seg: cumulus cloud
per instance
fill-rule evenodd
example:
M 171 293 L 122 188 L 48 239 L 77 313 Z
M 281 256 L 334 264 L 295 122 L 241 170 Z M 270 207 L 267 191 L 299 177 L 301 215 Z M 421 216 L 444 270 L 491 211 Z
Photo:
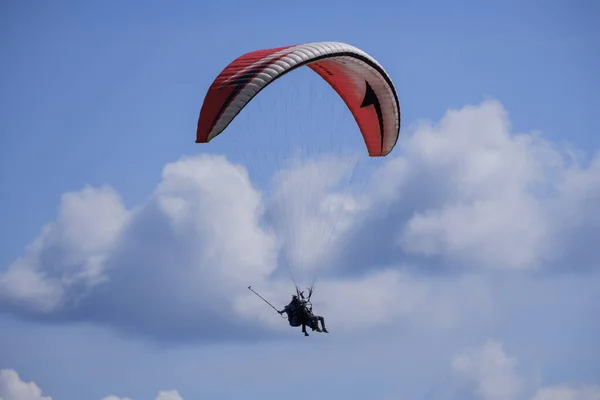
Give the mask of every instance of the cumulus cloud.
M 483 313 L 491 300 L 466 278 L 447 283 L 415 272 L 472 269 L 530 269 L 563 264 L 565 260 L 576 260 L 577 266 L 596 267 L 600 252 L 592 238 L 600 236 L 600 153 L 588 160 L 576 157 L 536 133 L 512 134 L 506 111 L 497 101 L 486 101 L 479 105 L 449 111 L 438 124 L 422 123 L 405 132 L 393 156 L 382 159 L 363 192 L 346 190 L 356 161 L 351 157 L 333 156 L 299 160 L 273 177 L 272 188 L 261 193 L 250 179 L 247 169 L 215 154 L 186 157 L 165 166 L 161 182 L 146 202 L 128 210 L 113 188 L 88 188 L 63 195 L 57 219 L 44 227 L 25 253 L 0 274 L 0 310 L 34 318 L 94 321 L 127 331 L 167 338 L 225 338 L 263 336 L 267 330 L 286 328 L 276 314 L 265 313 L 258 298 L 245 289 L 251 283 L 278 305 L 288 301 L 290 285 L 284 269 L 289 265 L 323 269 L 314 308 L 339 326 L 368 328 L 401 318 L 414 318 L 444 325 L 455 323 L 464 308 Z
M 269 211 L 270 220 L 278 235 L 283 241 L 286 260 L 292 267 L 299 267 L 314 274 L 319 268 L 323 268 L 323 261 L 327 261 L 328 249 L 349 226 L 357 212 L 363 210 L 365 206 L 351 189 L 357 187 L 349 184 L 356 171 L 361 157 L 350 155 L 318 155 L 308 158 L 298 157 L 289 167 L 278 170 L 273 179 L 276 188 Z
M 155 399 L 156 400 L 183 400 L 183 398 L 182 398 L 177 390 L 169 390 L 165 391 L 159 391 Z M 113 396 L 112 395 L 101 399 L 104 400 L 134 400 L 127 397 L 123 397 Z
M 15 261 L 0 277 L 0 300 L 13 300 L 37 312 L 51 312 L 64 305 L 64 301 L 74 301 L 87 290 L 104 281 L 106 277 L 103 270 L 106 258 L 115 244 L 122 229 L 127 223 L 129 216 L 118 195 L 113 189 L 107 187 L 97 188 L 87 187 L 79 192 L 68 193 L 63 196 L 57 219 L 43 227 L 41 235 L 28 247 L 26 256 Z
M 359 253 L 377 253 L 379 263 L 401 258 L 434 259 L 438 265 L 457 265 L 476 268 L 529 269 L 558 264 L 574 256 L 584 265 L 598 259 L 598 251 L 588 237 L 600 234 L 598 198 L 600 153 L 593 154 L 589 162 L 544 139 L 539 133 L 517 134 L 511 132 L 506 110 L 497 101 L 486 101 L 479 105 L 449 111 L 438 124 L 420 123 L 401 139 L 397 158 L 390 160 L 374 175 L 370 191 L 376 195 L 375 199 L 388 205 L 378 207 L 383 213 L 369 213 L 360 227 L 344 246 L 355 249 L 346 260 L 351 265 L 355 259 L 364 264 L 369 261 Z M 358 240 L 367 236 L 365 232 L 385 238 L 382 243 L 374 243 L 374 239 Z
M 48 396 L 42 396 L 42 390 L 33 382 L 26 382 L 22 381 L 19 375 L 15 370 L 9 369 L 0 369 L 0 400 L 52 400 L 52 398 Z
M 17 371 L 10 369 L 0 369 L 0 400 L 52 400 L 52 397 L 46 396 L 42 396 L 42 391 L 35 382 L 26 382 L 22 381 Z M 158 392 L 154 400 L 184 400 L 177 390 L 163 390 Z M 120 397 L 113 395 L 102 398 L 102 400 L 134 400 L 128 397 Z
M 133 400 L 129 398 L 124 398 L 111 395 L 111 396 L 104 397 L 102 400 Z
M 167 391 L 160 391 L 157 396 L 156 400 L 183 400 L 183 399 L 180 395 L 177 390 L 171 390 Z
M 582 385 L 572 386 L 561 385 L 538 389 L 538 390 L 532 400 L 600 400 L 600 385 Z
M 494 340 L 490 340 L 479 349 L 467 351 L 456 356 L 452 362 L 452 369 L 457 373 L 474 384 L 472 390 L 462 391 L 461 395 L 465 398 L 479 398 L 487 400 L 521 399 L 544 400 L 595 400 L 600 399 L 600 386 L 593 384 L 564 384 L 553 386 L 535 387 L 534 382 L 528 381 L 518 367 L 518 362 L 516 358 L 508 355 L 501 342 Z M 529 394 L 531 388 L 533 388 L 533 395 Z
M 27 256 L 14 262 L 0 278 L 1 297 L 5 308 L 12 303 L 20 312 L 44 314 L 59 318 L 89 319 L 121 326 L 127 330 L 151 332 L 167 335 L 176 330 L 186 330 L 197 336 L 200 327 L 213 326 L 221 321 L 220 314 L 231 315 L 227 302 L 232 291 L 237 291 L 250 281 L 265 279 L 275 268 L 275 238 L 260 227 L 261 196 L 251 185 L 243 168 L 229 163 L 222 157 L 204 156 L 195 158 L 185 158 L 164 168 L 162 181 L 148 202 L 128 211 L 113 190 L 89 188 L 63 196 L 57 221 L 49 225 L 29 248 Z
M 456 356 L 452 363 L 453 369 L 465 375 L 477 383 L 477 393 L 483 398 L 487 400 L 507 400 L 519 398 L 519 395 L 522 389 L 522 383 L 516 371 L 516 360 L 506 355 L 502 347 L 501 343 L 494 341 L 489 341 L 481 349 Z

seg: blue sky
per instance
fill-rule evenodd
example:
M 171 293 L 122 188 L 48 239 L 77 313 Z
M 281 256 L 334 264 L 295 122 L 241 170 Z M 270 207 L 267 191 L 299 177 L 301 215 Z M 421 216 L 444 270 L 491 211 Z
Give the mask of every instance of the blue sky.
M 600 325 L 589 318 L 599 312 L 598 259 L 600 172 L 599 137 L 600 71 L 600 5 L 593 1 L 531 1 L 382 2 L 376 7 L 363 2 L 305 2 L 294 5 L 272 2 L 126 2 L 4 2 L 0 9 L 1 88 L 0 95 L 0 202 L 0 369 L 19 373 L 0 375 L 0 397 L 37 399 L 41 397 L 9 397 L 20 381 L 34 382 L 52 399 L 102 399 L 110 395 L 133 399 L 258 398 L 300 398 L 288 392 L 297 381 L 297 365 L 321 388 L 317 397 L 392 399 L 411 398 L 561 399 L 570 390 L 598 397 L 598 373 Z M 259 215 L 272 172 L 245 158 L 223 135 L 206 147 L 194 143 L 196 119 L 208 86 L 226 64 L 245 51 L 314 41 L 343 41 L 365 50 L 384 66 L 396 84 L 402 106 L 402 138 L 389 160 L 377 163 L 370 188 L 349 202 L 342 214 L 343 229 L 329 247 L 331 266 L 318 307 L 331 321 L 331 335 L 304 338 L 239 289 L 255 283 L 281 303 L 290 297 L 277 261 L 276 239 L 264 229 Z M 314 75 L 300 71 L 261 93 L 230 128 L 243 148 L 280 154 L 269 138 L 312 135 L 357 129 L 341 103 Z M 305 237 L 320 226 L 302 211 L 285 219 L 275 212 L 273 222 Z M 335 199 L 334 192 L 307 185 L 305 201 Z M 249 167 L 251 182 L 233 168 L 228 159 Z M 188 214 L 174 208 L 172 199 L 183 199 Z

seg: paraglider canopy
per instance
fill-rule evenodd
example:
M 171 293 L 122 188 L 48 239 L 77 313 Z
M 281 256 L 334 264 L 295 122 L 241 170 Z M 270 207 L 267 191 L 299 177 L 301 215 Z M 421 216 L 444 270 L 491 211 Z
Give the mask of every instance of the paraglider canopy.
M 335 42 L 320 42 L 255 51 L 242 55 L 229 64 L 217 77 L 210 87 L 203 104 L 198 121 L 196 143 L 206 143 L 221 133 L 248 103 L 266 86 L 287 73 L 302 66 L 307 66 L 320 75 L 342 98 L 352 113 L 361 131 L 370 156 L 385 156 L 392 150 L 398 139 L 400 127 L 400 107 L 396 90 L 389 76 L 376 60 L 358 48 L 347 44 Z

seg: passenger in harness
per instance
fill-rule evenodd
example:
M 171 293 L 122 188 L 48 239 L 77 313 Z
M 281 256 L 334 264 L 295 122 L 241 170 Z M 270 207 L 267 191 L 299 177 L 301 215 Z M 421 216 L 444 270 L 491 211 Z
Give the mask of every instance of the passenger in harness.
M 303 292 L 298 293 L 301 298 L 294 294 L 290 303 L 284 307 L 284 309 L 278 312 L 280 315 L 286 312 L 290 326 L 295 327 L 302 326 L 302 331 L 306 337 L 310 335 L 306 331 L 306 326 L 309 326 L 313 331 L 329 333 L 325 326 L 324 317 L 314 315 L 312 311 L 312 306 L 310 303 L 310 297 L 312 294 L 312 289 L 308 299 L 304 298 Z M 319 320 L 321 323 L 322 328 L 319 328 Z

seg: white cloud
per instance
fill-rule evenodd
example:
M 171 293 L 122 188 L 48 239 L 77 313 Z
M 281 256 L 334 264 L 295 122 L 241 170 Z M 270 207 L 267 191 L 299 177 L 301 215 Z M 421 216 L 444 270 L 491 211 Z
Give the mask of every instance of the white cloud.
M 476 382 L 477 386 L 477 393 L 487 400 L 508 400 L 517 399 L 522 389 L 522 382 L 516 371 L 516 360 L 506 355 L 502 347 L 501 343 L 494 341 L 488 341 L 480 350 L 469 352 L 455 357 L 452 363 L 452 369 L 465 375 Z
M 427 179 L 426 174 L 433 174 L 445 180 L 446 190 L 439 194 L 443 200 L 435 206 L 417 211 L 407 222 L 400 237 L 400 243 L 406 252 L 427 255 L 441 255 L 448 258 L 487 267 L 525 268 L 537 266 L 550 252 L 548 220 L 544 214 L 540 200 L 531 190 L 532 186 L 546 183 L 547 174 L 561 167 L 561 156 L 550 144 L 534 134 L 511 135 L 506 112 L 498 102 L 489 101 L 475 107 L 466 107 L 459 111 L 450 111 L 436 126 L 422 125 L 407 141 L 405 148 L 406 165 L 418 171 L 412 174 L 419 179 Z
M 258 227 L 262 203 L 261 195 L 253 188 L 243 167 L 230 164 L 224 157 L 203 156 L 194 158 L 186 158 L 166 166 L 163 173 L 163 179 L 154 195 L 160 211 L 166 216 L 170 217 L 169 224 L 176 235 L 189 235 L 198 242 L 191 245 L 202 249 L 196 260 L 202 266 L 211 268 L 212 279 L 227 282 L 233 285 L 245 284 L 249 279 L 264 278 L 274 271 L 274 239 Z M 193 253 L 193 247 L 189 251 Z
M 183 400 L 183 398 L 182 398 L 177 390 L 168 390 L 164 391 L 159 391 L 155 399 L 156 400 Z M 127 397 L 122 398 L 117 396 L 109 396 L 102 399 L 103 400 L 134 400 Z
M 131 399 L 126 397 L 124 398 L 116 396 L 111 395 L 111 396 L 104 397 L 102 400 L 133 400 Z
M 597 263 L 598 251 L 591 238 L 600 233 L 600 213 L 596 207 L 600 186 L 600 154 L 587 163 L 571 157 L 536 134 L 511 134 L 506 111 L 494 100 L 448 112 L 438 125 L 422 124 L 404 134 L 394 155 L 384 160 L 361 197 L 355 192 L 344 195 L 355 159 L 336 156 L 302 160 L 273 178 L 273 197 L 267 198 L 251 185 L 246 169 L 220 156 L 204 155 L 183 158 L 165 166 L 161 181 L 149 200 L 128 211 L 113 188 L 88 188 L 63 196 L 57 219 L 46 226 L 29 247 L 25 256 L 14 261 L 0 276 L 0 306 L 28 314 L 90 320 L 149 335 L 201 337 L 213 333 L 216 338 L 250 334 L 251 329 L 238 329 L 241 323 L 284 329 L 285 323 L 267 313 L 246 288 L 250 283 L 279 306 L 289 300 L 290 281 L 285 279 L 285 265 L 277 265 L 282 244 L 294 267 L 327 269 L 318 283 L 315 310 L 340 327 L 371 328 L 405 317 L 447 326 L 459 321 L 467 308 L 481 316 L 490 306 L 491 296 L 482 293 L 481 286 L 460 278 L 446 283 L 406 272 L 422 269 L 433 258 L 438 270 L 459 266 L 525 269 L 554 263 L 576 254 L 581 263 Z M 476 296 L 478 302 L 469 301 L 465 293 Z M 330 239 L 335 224 L 336 236 Z
M 500 342 L 491 339 L 479 349 L 458 355 L 452 361 L 452 369 L 475 383 L 474 396 L 488 400 L 518 399 L 547 400 L 600 400 L 600 386 L 592 384 L 586 384 L 574 385 L 564 384 L 552 386 L 544 386 L 535 388 L 532 396 L 525 393 L 533 386 L 533 382 L 528 382 L 518 370 L 518 363 L 517 359 L 508 355 Z
M 582 235 L 581 231 L 600 233 L 600 211 L 596 205 L 600 188 L 600 153 L 594 154 L 589 162 L 546 140 L 539 133 L 515 134 L 511 132 L 506 110 L 497 101 L 486 101 L 479 105 L 449 111 L 438 124 L 421 123 L 402 136 L 398 149 L 374 175 L 369 189 L 374 211 L 388 204 L 395 216 L 392 234 L 396 240 L 383 251 L 398 256 L 392 249 L 395 244 L 403 253 L 423 258 L 438 257 L 440 262 L 480 268 L 529 269 L 561 261 L 570 256 L 577 245 L 571 238 Z M 354 243 L 344 243 L 349 248 Z
M 261 197 L 250 185 L 243 170 L 220 157 L 205 156 L 196 158 L 185 158 L 164 168 L 163 179 L 148 202 L 128 212 L 115 192 L 108 188 L 86 188 L 80 192 L 66 194 L 61 203 L 57 221 L 48 225 L 29 248 L 27 256 L 14 262 L 0 277 L 1 299 L 16 303 L 23 309 L 48 313 L 65 311 L 67 304 L 83 304 L 98 293 L 90 289 L 99 284 L 105 290 L 118 285 L 138 285 L 132 279 L 153 281 L 157 291 L 173 292 L 174 297 L 203 300 L 222 291 L 226 296 L 232 288 L 243 285 L 251 279 L 264 279 L 274 270 L 275 244 L 273 238 L 258 227 Z
M 278 237 L 282 244 L 287 261 L 295 273 L 301 268 L 304 276 L 294 276 L 299 279 L 305 276 L 315 274 L 327 264 L 330 248 L 350 225 L 355 214 L 365 208 L 356 195 L 356 186 L 350 184 L 359 164 L 360 156 L 327 155 L 314 155 L 310 158 L 300 158 L 293 162 L 288 168 L 279 170 L 273 180 L 276 190 L 273 197 L 271 208 L 271 222 L 275 228 Z M 311 282 L 302 282 L 309 285 Z
M 108 254 L 115 244 L 119 234 L 128 221 L 129 215 L 124 208 L 118 195 L 110 188 L 97 188 L 87 187 L 79 192 L 64 194 L 57 219 L 43 228 L 41 234 L 29 247 L 26 256 L 15 261 L 0 277 L 0 299 L 23 302 L 27 307 L 40 312 L 49 313 L 62 306 L 65 300 L 74 301 L 77 293 L 82 292 L 104 281 L 104 263 Z
M 52 397 L 46 396 L 42 396 L 42 390 L 33 382 L 26 382 L 22 381 L 17 371 L 10 369 L 0 369 L 0 400 L 52 400 Z M 159 392 L 154 400 L 184 400 L 177 390 L 165 390 Z M 102 400 L 134 400 L 128 397 L 122 397 L 111 395 L 102 398 Z
M 600 400 L 600 385 L 582 385 L 574 386 L 560 385 L 550 387 L 542 388 L 538 390 L 532 400 Z
M 180 395 L 177 390 L 171 390 L 167 391 L 161 391 L 159 392 L 157 398 L 156 396 L 156 400 L 183 400 L 183 399 Z
M 22 381 L 19 375 L 15 370 L 9 369 L 0 369 L 0 400 L 52 400 L 52 398 L 48 396 L 42 396 L 42 390 L 33 382 L 26 382 Z

